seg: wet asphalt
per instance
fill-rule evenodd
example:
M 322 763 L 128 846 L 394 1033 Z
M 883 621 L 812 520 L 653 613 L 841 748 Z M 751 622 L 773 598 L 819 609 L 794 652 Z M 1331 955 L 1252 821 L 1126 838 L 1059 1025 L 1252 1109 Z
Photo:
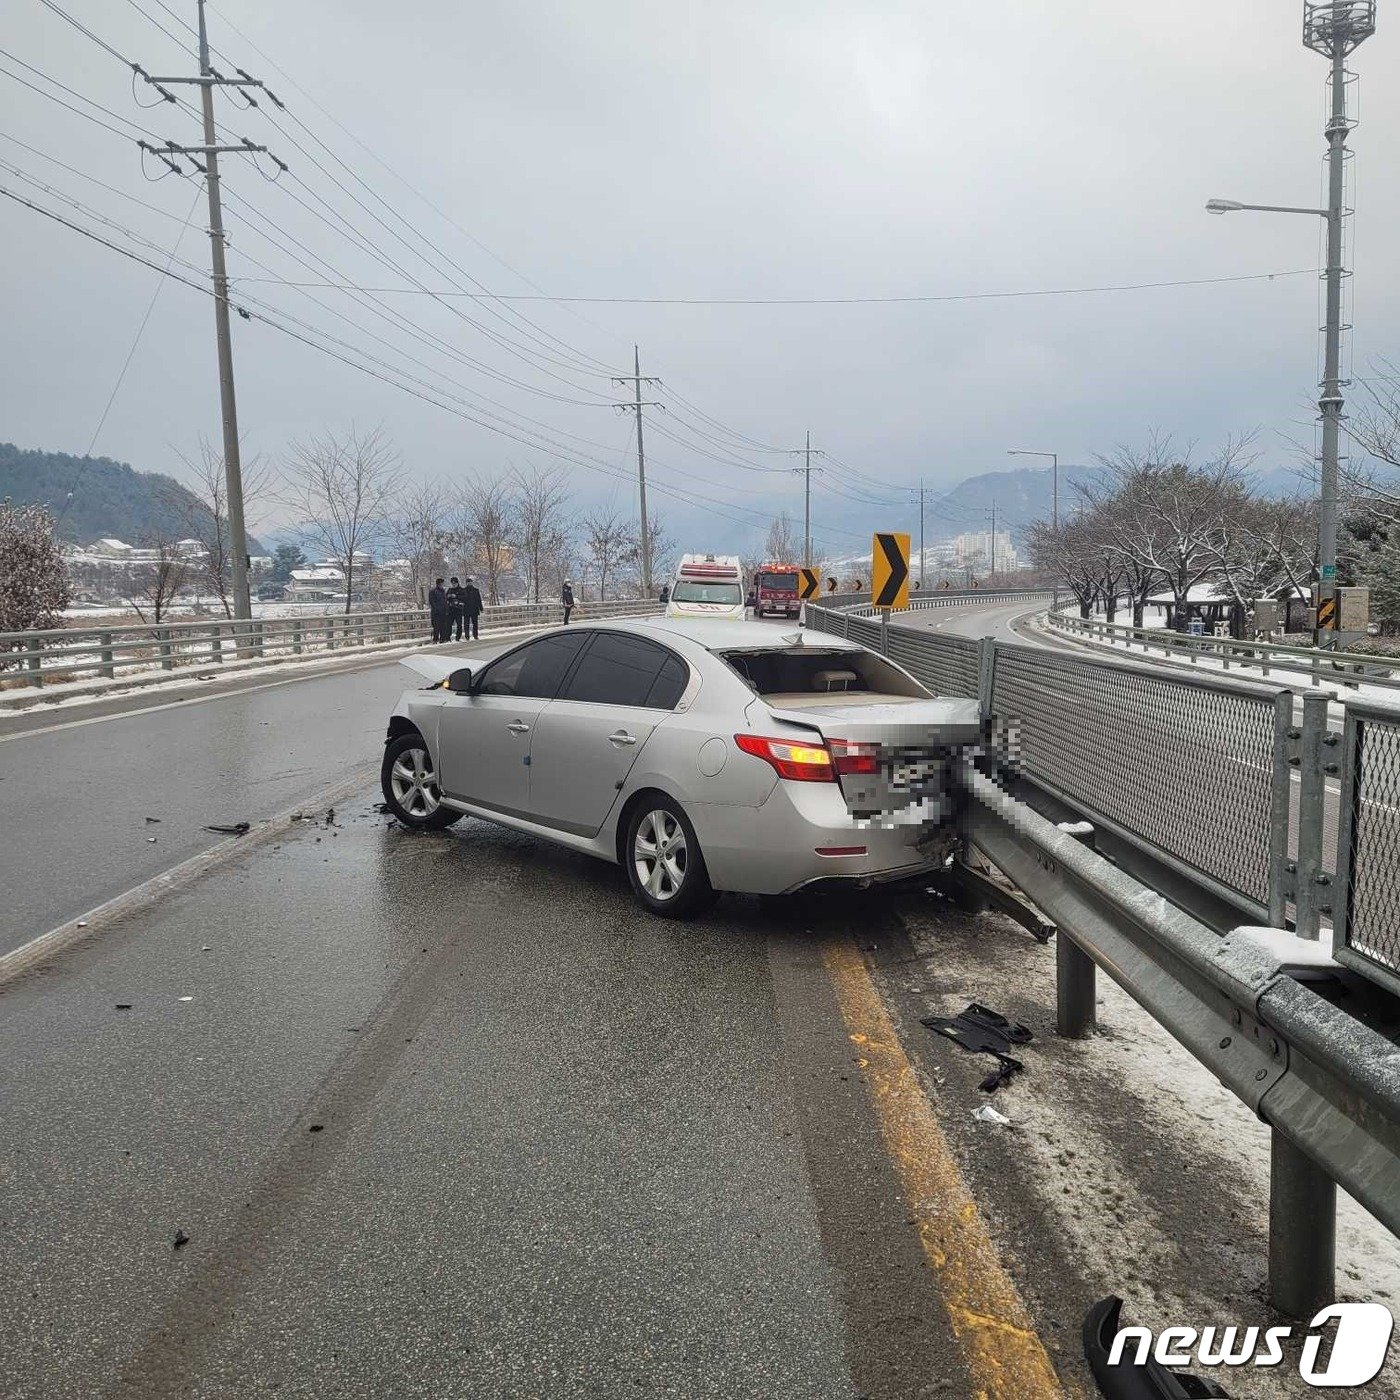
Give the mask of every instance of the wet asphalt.
M 965 1380 L 936 1291 L 899 1198 L 819 955 L 819 941 L 880 918 L 866 906 L 726 900 L 702 923 L 676 926 L 640 913 L 615 869 L 471 820 L 442 835 L 411 835 L 383 818 L 370 790 L 327 823 L 305 822 L 9 985 L 0 996 L 7 1135 L 0 1330 L 8 1396 L 811 1396 L 962 1394 Z
M 204 826 L 264 821 L 364 765 L 377 764 L 388 715 L 402 690 L 423 681 L 399 663 L 380 661 L 348 671 L 290 679 L 273 671 L 255 688 L 243 682 L 175 702 L 136 696 L 136 708 L 104 713 L 75 708 L 8 718 L 0 740 L 0 887 L 0 955 L 166 870 L 224 839 Z M 500 639 L 451 649 L 451 654 L 489 654 L 507 645 Z

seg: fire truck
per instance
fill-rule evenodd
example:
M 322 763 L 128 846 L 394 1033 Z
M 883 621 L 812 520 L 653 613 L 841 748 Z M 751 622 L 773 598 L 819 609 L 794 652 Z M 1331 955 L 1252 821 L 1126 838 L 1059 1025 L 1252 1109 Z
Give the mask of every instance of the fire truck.
M 765 563 L 754 572 L 754 617 L 773 615 L 795 618 L 800 614 L 799 570 L 797 565 L 784 563 Z

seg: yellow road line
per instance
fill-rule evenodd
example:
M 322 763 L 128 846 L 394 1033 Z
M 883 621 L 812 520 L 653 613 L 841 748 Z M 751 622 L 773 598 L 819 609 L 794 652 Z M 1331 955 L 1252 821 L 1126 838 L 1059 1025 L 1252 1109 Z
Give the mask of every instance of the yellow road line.
M 1056 1373 L 1015 1285 L 1003 1267 L 984 1220 L 951 1153 L 945 1137 L 898 1038 L 863 959 L 850 940 L 832 940 L 822 952 L 851 1041 L 857 1046 L 885 1143 L 898 1174 L 911 1215 L 916 1219 L 922 1247 L 939 1281 L 943 1302 L 978 1396 L 998 1400 L 1033 1400 L 1064 1395 Z

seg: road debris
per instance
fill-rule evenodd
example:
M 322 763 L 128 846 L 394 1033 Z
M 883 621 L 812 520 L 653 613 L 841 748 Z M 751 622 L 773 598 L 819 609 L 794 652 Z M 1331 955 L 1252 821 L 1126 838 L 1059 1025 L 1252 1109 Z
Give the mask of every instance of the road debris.
M 146 838 L 147 843 L 152 844 L 156 844 L 158 839 L 156 836 L 150 836 Z
M 978 1121 L 1004 1126 L 1009 1126 L 1012 1120 L 998 1111 L 989 1104 L 980 1104 L 972 1113 L 972 1117 Z
M 144 819 L 147 824 L 159 824 L 163 819 L 147 815 Z
M 1113 1342 L 1118 1331 L 1123 1299 L 1110 1295 L 1091 1306 L 1083 1324 L 1082 1337 L 1085 1355 L 1101 1394 L 1111 1400 L 1228 1400 L 1228 1393 L 1215 1382 L 1184 1371 L 1169 1370 L 1148 1353 L 1139 1364 L 1123 1360 L 1114 1365 L 1108 1364 Z
M 203 829 L 211 832 L 236 836 L 241 836 L 250 830 L 250 824 L 247 820 L 231 824 L 207 824 Z
M 181 1229 L 177 1229 L 173 1243 L 173 1249 L 178 1250 L 188 1243 L 191 1238 Z
M 933 1015 L 921 1019 L 921 1024 L 950 1039 L 971 1052 L 993 1054 L 999 1065 L 980 1082 L 979 1090 L 991 1094 L 1024 1069 L 1023 1063 L 1009 1054 L 1010 1046 L 1028 1044 L 1034 1035 L 1028 1028 L 979 1003 L 973 1002 L 963 1012 L 953 1017 Z
M 120 1010 L 128 1010 L 133 1008 L 131 1003 L 115 1003 L 115 1009 Z

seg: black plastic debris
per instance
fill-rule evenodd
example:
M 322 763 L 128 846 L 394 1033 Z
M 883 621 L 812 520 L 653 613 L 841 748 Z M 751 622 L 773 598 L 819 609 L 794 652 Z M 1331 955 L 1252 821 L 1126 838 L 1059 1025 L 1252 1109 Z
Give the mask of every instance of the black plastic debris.
M 133 1008 L 131 1003 L 115 1003 L 115 1009 L 120 1010 L 128 1010 Z
M 173 1249 L 178 1250 L 188 1243 L 190 1238 L 182 1229 L 177 1229 L 173 1244 Z
M 232 824 L 207 824 L 204 829 L 211 832 L 236 836 L 240 836 L 247 833 L 250 828 L 250 823 L 246 821 L 242 821 Z
M 1010 1046 L 1028 1044 L 1034 1036 L 1028 1027 L 1014 1022 L 988 1007 L 974 1002 L 956 1016 L 930 1016 L 921 1019 L 921 1024 L 950 1039 L 971 1052 L 991 1054 L 996 1057 L 999 1065 L 980 1082 L 979 1090 L 991 1094 L 1024 1069 L 1023 1063 L 1009 1054 Z
M 163 819 L 147 815 L 144 819 L 147 824 L 159 824 Z
M 1110 1296 L 1091 1306 L 1083 1325 L 1083 1342 L 1086 1358 L 1101 1394 L 1109 1400 L 1228 1400 L 1228 1393 L 1216 1383 L 1188 1372 L 1168 1370 L 1148 1354 L 1140 1364 L 1126 1359 L 1127 1351 L 1117 1364 L 1109 1364 L 1113 1340 L 1119 1329 L 1122 1299 Z

